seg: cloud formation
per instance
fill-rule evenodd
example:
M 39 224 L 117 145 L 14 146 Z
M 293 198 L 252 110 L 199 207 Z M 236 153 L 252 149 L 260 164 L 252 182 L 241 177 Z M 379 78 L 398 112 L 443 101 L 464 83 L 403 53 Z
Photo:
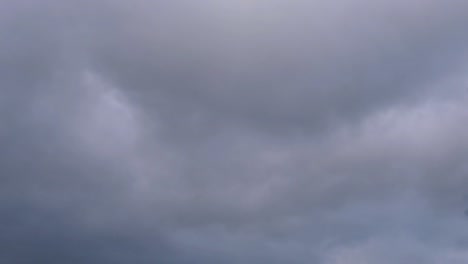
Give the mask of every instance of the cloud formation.
M 1 244 L 0 263 L 229 263 L 309 263 L 326 264 L 357 263 L 466 263 L 468 240 L 466 215 L 468 134 L 467 45 L 468 4 L 463 1 L 412 0 L 402 1 L 367 0 L 335 1 L 276 0 L 112 1 L 4 0 L 0 6 L 0 213 Z

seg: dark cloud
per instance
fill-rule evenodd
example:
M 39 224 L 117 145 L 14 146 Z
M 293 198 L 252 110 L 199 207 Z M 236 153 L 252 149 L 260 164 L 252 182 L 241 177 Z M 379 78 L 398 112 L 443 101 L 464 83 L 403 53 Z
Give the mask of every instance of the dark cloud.
M 419 262 L 430 263 L 465 263 L 468 240 L 465 197 L 468 184 L 466 160 L 467 139 L 466 45 L 467 4 L 462 1 L 293 1 L 143 1 L 44 1 L 5 1 L 0 4 L 0 130 L 0 245 L 0 262 L 17 263 L 318 263 L 322 264 Z
M 288 129 L 320 131 L 334 123 L 358 119 L 376 108 L 385 107 L 395 102 L 420 95 L 434 74 L 440 74 L 453 67 L 451 63 L 466 40 L 460 40 L 466 20 L 455 13 L 465 5 L 459 2 L 437 12 L 438 2 L 432 2 L 421 8 L 414 8 L 402 2 L 376 5 L 361 1 L 360 5 L 348 7 L 324 3 L 310 4 L 303 1 L 294 1 L 287 4 L 280 3 L 267 4 L 258 2 L 235 5 L 223 4 L 195 8 L 187 14 L 187 4 L 171 4 L 160 7 L 166 15 L 159 15 L 139 9 L 127 11 L 121 21 L 120 30 L 106 35 L 99 52 L 103 56 L 104 70 L 125 87 L 133 87 L 129 93 L 139 101 L 157 108 L 163 117 L 177 115 L 177 120 L 187 120 L 194 112 L 211 119 L 245 123 L 258 127 L 266 126 L 271 131 Z M 167 102 L 167 97 L 180 102 L 177 106 Z M 455 14 L 451 16 L 440 15 L 445 12 Z M 426 15 L 432 18 L 428 24 Z

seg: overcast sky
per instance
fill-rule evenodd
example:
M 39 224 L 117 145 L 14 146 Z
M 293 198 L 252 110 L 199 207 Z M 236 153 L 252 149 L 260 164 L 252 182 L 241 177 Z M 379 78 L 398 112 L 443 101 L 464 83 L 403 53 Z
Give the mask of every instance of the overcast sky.
M 468 262 L 468 177 L 468 1 L 456 0 L 2 0 L 0 10 L 0 262 L 20 264 L 206 264 L 390 264 L 397 263 L 459 264 Z

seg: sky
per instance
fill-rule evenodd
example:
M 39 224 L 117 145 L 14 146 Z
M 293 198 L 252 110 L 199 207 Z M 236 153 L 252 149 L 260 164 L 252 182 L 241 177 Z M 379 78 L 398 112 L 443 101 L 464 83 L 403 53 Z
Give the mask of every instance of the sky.
M 4 0 L 0 2 L 0 216 L 0 262 L 22 264 L 88 263 L 111 264 L 207 264 L 386 264 L 401 263 L 460 264 L 468 261 L 468 162 L 468 1 L 459 0 L 206 0 Z

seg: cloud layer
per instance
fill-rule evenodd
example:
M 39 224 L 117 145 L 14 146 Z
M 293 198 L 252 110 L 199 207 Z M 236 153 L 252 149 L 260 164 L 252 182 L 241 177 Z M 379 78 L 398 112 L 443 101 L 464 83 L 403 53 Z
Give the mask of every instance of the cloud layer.
M 0 3 L 0 197 L 1 263 L 229 263 L 314 263 L 321 264 L 362 263 L 466 263 L 468 242 L 466 210 L 468 189 L 468 136 L 467 44 L 468 4 L 463 1 L 411 0 L 407 1 L 361 0 L 344 1 L 264 0 L 135 1 L 7 0 Z

